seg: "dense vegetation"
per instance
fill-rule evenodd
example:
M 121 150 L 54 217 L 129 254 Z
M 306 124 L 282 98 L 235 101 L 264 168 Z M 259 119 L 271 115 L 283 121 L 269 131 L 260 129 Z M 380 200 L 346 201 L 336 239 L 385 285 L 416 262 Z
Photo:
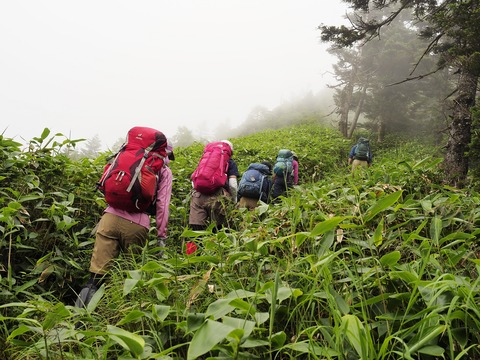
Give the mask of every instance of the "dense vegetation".
M 466 183 L 471 162 L 477 163 L 476 154 L 467 153 L 472 142 L 477 142 L 478 135 L 472 127 L 472 109 L 476 104 L 480 74 L 479 0 L 343 0 L 353 12 L 349 14 L 350 25 L 320 26 L 322 40 L 330 43 L 346 61 L 339 63 L 335 73 L 347 83 L 336 95 L 336 102 L 341 104 L 341 120 L 339 126 L 347 136 L 348 114 L 353 103 L 357 103 L 356 116 L 363 111 L 371 122 L 376 125 L 379 137 L 390 128 L 402 129 L 417 123 L 419 118 L 424 118 L 423 123 L 431 123 L 431 129 L 440 130 L 439 117 L 435 115 L 435 107 L 447 110 L 443 129 L 449 135 L 445 145 L 444 166 L 445 179 L 449 184 L 463 187 Z M 405 83 L 430 79 L 422 85 L 403 87 Z M 414 43 L 409 33 L 415 33 L 419 37 Z M 421 117 L 411 116 L 416 113 L 425 115 Z M 436 99 L 437 106 L 428 99 Z M 376 42 L 374 46 L 363 46 Z M 403 86 L 389 86 L 393 83 Z M 356 118 L 351 126 L 355 127 Z
M 72 307 L 76 294 L 84 283 L 94 238 L 91 233 L 106 203 L 95 187 L 108 153 L 93 159 L 71 160 L 63 149 L 76 144 L 46 131 L 24 150 L 14 140 L 0 137 L 0 224 L 1 242 L 0 295 L 0 359 L 9 359 L 359 359 L 480 359 L 480 322 L 477 237 L 480 218 L 480 196 L 473 188 L 461 190 L 443 185 L 439 165 L 442 155 L 438 149 L 414 140 L 387 139 L 381 145 L 373 142 L 374 167 L 352 176 L 345 161 L 352 142 L 342 137 L 338 132 L 311 124 L 266 131 L 234 139 L 235 157 L 242 172 L 251 162 L 273 158 L 280 148 L 289 147 L 299 155 L 301 184 L 277 205 L 262 205 L 253 212 L 230 208 L 230 226 L 216 233 L 189 231 L 187 224 L 190 186 L 189 177 L 199 159 L 203 143 L 176 149 L 176 160 L 172 164 L 174 186 L 169 229 L 168 250 L 163 259 L 159 258 L 152 223 L 151 240 L 140 256 L 120 256 L 109 280 L 100 288 L 86 310 Z M 195 240 L 202 249 L 191 257 L 184 254 L 183 241 Z

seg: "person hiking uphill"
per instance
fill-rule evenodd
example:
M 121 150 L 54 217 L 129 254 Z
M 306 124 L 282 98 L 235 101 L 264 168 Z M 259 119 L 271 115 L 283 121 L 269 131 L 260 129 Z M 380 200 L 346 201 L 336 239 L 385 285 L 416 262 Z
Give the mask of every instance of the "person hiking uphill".
M 269 161 L 264 161 L 261 163 L 251 163 L 243 175 L 238 186 L 238 194 L 239 200 L 237 204 L 238 208 L 247 208 L 250 210 L 256 209 L 260 200 L 265 203 L 269 203 L 271 190 L 273 185 L 271 178 L 273 166 Z
M 289 189 L 298 184 L 298 174 L 299 168 L 297 155 L 293 151 L 286 149 L 281 149 L 278 154 L 276 162 L 274 168 L 273 189 L 273 193 L 272 197 L 274 200 L 281 196 L 286 194 Z
M 352 171 L 354 171 L 358 166 L 367 167 L 371 166 L 372 160 L 373 158 L 368 139 L 360 137 L 357 143 L 351 149 L 348 158 L 348 164 L 352 166 Z
M 172 173 L 168 163 L 175 158 L 172 145 L 166 138 L 164 134 L 154 129 L 142 127 L 134 127 L 128 132 L 127 141 L 116 155 L 112 163 L 107 165 L 98 186 L 104 194 L 108 205 L 103 214 L 96 228 L 94 245 L 89 268 L 90 278 L 80 292 L 75 307 L 86 307 L 111 267 L 113 260 L 118 257 L 121 251 L 128 251 L 136 252 L 146 245 L 150 226 L 150 215 L 155 217 L 157 232 L 157 245 L 164 249 L 167 236 L 167 228 L 172 188 Z M 143 178 L 137 182 L 134 174 L 128 173 L 131 168 L 138 169 L 137 176 Z M 135 178 L 130 180 L 130 174 Z
M 201 158 L 196 168 L 191 177 L 193 188 L 191 198 L 189 216 L 189 225 L 192 230 L 203 230 L 207 228 L 210 221 L 214 222 L 217 230 L 226 224 L 226 217 L 224 200 L 236 202 L 238 185 L 237 180 L 239 176 L 238 168 L 236 162 L 231 158 L 233 154 L 233 144 L 227 140 L 223 140 L 218 142 L 212 142 L 206 145 Z

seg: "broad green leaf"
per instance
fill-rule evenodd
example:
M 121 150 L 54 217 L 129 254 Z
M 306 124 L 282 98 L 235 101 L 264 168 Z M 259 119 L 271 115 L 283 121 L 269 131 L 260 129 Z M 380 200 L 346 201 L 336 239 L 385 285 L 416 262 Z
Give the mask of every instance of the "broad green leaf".
M 438 246 L 439 245 L 439 241 L 442 230 L 442 220 L 437 216 L 435 216 L 432 220 L 430 228 L 430 237 L 432 240 L 434 245 Z
M 393 271 L 389 273 L 391 278 L 393 279 L 398 278 L 404 281 L 409 284 L 412 283 L 416 282 L 418 280 L 418 276 L 415 274 L 411 272 L 405 271 Z
M 142 266 L 140 270 L 147 272 L 154 272 L 159 270 L 163 270 L 163 267 L 156 261 L 149 261 L 143 266 Z
M 201 236 L 207 235 L 211 235 L 211 231 L 194 231 L 187 228 L 183 232 L 180 236 L 180 237 L 195 238 Z
M 137 310 L 132 310 L 123 318 L 117 323 L 118 326 L 126 324 L 133 322 L 135 322 L 145 316 L 145 314 L 143 311 Z
M 311 354 L 318 356 L 324 357 L 327 359 L 340 358 L 338 352 L 330 348 L 323 348 L 318 345 L 313 341 L 308 342 L 304 341 L 302 342 L 298 342 L 286 345 L 285 348 L 288 348 L 300 353 Z
M 400 251 L 393 251 L 381 257 L 380 262 L 383 267 L 391 267 L 396 264 L 397 264 L 401 257 L 401 255 Z
M 27 326 L 22 324 L 17 328 L 12 331 L 7 338 L 8 341 L 10 341 L 14 339 L 16 337 L 20 335 L 22 335 L 30 331 L 32 331 L 32 327 L 31 326 Z
M 16 293 L 20 293 L 26 290 L 31 287 L 32 287 L 38 283 L 38 279 L 33 279 L 29 281 L 24 283 L 20 286 L 16 287 L 15 290 Z
M 333 229 L 329 231 L 321 238 L 320 243 L 320 247 L 317 255 L 320 257 L 327 253 L 332 246 L 333 243 L 335 238 L 335 233 L 334 229 Z
M 224 324 L 234 328 L 241 329 L 243 330 L 243 334 L 241 338 L 250 336 L 253 331 L 255 328 L 255 322 L 247 320 L 240 318 L 235 318 L 226 316 L 221 319 Z
M 454 240 L 465 240 L 474 239 L 476 236 L 472 234 L 461 232 L 455 232 L 453 233 L 446 235 L 448 236 L 442 237 L 439 241 L 439 243 L 440 245 L 446 242 L 448 242 Z
M 107 325 L 107 335 L 113 340 L 136 356 L 138 357 L 143 353 L 145 345 L 145 341 L 142 337 L 138 335 L 112 325 Z
M 51 131 L 49 128 L 44 128 L 43 132 L 42 133 L 40 138 L 41 142 L 46 139 L 49 135 Z M 37 139 L 39 138 L 34 138 Z
M 419 202 L 421 205 L 423 209 L 426 213 L 428 213 L 432 211 L 432 201 L 426 200 L 420 200 Z
M 323 234 L 336 228 L 340 222 L 341 223 L 345 218 L 346 217 L 333 217 L 331 218 L 326 220 L 320 223 L 318 223 L 310 233 L 310 236 L 314 237 Z
M 350 308 L 348 304 L 343 297 L 336 292 L 332 289 L 331 288 L 331 292 L 334 297 L 339 310 L 342 314 L 347 314 L 350 312 Z
M 275 334 L 273 334 L 270 340 L 273 348 L 277 349 L 282 347 L 285 343 L 286 339 L 286 333 L 282 331 Z
M 232 299 L 241 298 L 245 298 L 256 297 L 259 295 L 256 293 L 251 291 L 247 291 L 243 289 L 235 289 L 228 293 L 225 297 L 228 298 Z
M 206 317 L 205 314 L 201 313 L 188 313 L 187 318 L 187 331 L 192 332 L 196 331 L 198 329 L 202 326 L 205 321 Z
M 279 288 L 277 292 L 277 299 L 279 303 L 280 303 L 285 300 L 296 294 L 295 289 L 287 288 L 289 287 L 283 287 L 283 286 Z
M 297 247 L 301 246 L 306 239 L 308 239 L 308 234 L 304 232 L 300 232 L 295 234 L 295 243 Z
M 373 238 L 373 245 L 378 246 L 379 246 L 382 244 L 383 238 L 384 222 L 384 218 L 382 218 L 375 230 Z
M 268 204 L 262 203 L 261 204 L 255 208 L 255 212 L 258 212 L 259 215 L 262 215 L 267 212 L 269 208 Z
M 234 342 L 232 343 L 240 344 L 244 335 L 244 330 L 240 328 L 236 328 L 229 333 L 226 338 L 229 342 L 230 343 Z
M 363 325 L 358 318 L 354 315 L 347 314 L 342 317 L 342 326 L 345 330 L 346 335 L 350 343 L 354 348 L 358 355 L 358 358 L 361 359 L 365 358 L 365 355 L 367 351 L 366 347 L 367 347 L 365 336 L 364 337 L 365 330 Z
M 431 346 L 426 346 L 418 350 L 419 353 L 425 354 L 436 357 L 443 357 L 444 351 L 445 353 L 445 349 L 439 346 L 435 345 L 429 345 Z
M 235 307 L 231 305 L 232 299 L 227 299 L 223 298 L 215 301 L 209 305 L 207 309 L 206 314 L 207 317 L 211 316 L 215 319 L 217 319 L 221 317 L 226 315 L 231 312 L 235 309 Z
M 230 303 L 230 305 L 235 307 L 236 308 L 244 311 L 245 312 L 251 314 L 249 315 L 254 315 L 256 311 L 254 305 L 243 300 L 236 298 L 238 299 L 233 299 Z
M 383 197 L 378 200 L 372 207 L 368 209 L 365 215 L 364 220 L 365 222 L 369 222 L 371 220 L 379 213 L 385 210 L 390 207 L 395 203 L 396 203 L 401 196 L 403 192 L 403 190 L 398 190 L 398 191 Z
M 166 305 L 160 305 L 154 304 L 152 307 L 152 313 L 155 320 L 160 321 L 164 321 L 167 317 L 169 314 L 171 307 Z
M 132 271 L 128 271 L 129 278 L 137 280 L 141 280 L 143 276 L 143 272 L 140 270 L 130 270 Z
M 86 310 L 87 308 L 88 313 L 92 313 L 96 308 L 98 304 L 105 292 L 105 284 L 102 284 L 97 290 L 88 304 Z
M 464 327 L 458 327 L 460 328 L 455 328 L 450 330 L 454 338 L 462 347 L 466 347 L 468 344 L 469 340 L 468 336 L 468 332 L 466 328 Z
M 17 202 L 11 202 L 9 203 L 8 204 L 8 208 L 12 209 L 17 210 L 21 209 L 22 207 L 21 203 Z
M 225 339 L 228 334 L 236 328 L 234 328 L 219 322 L 208 319 L 195 333 L 192 339 L 188 348 L 187 355 L 187 360 L 192 360 L 196 359 L 201 356 L 213 349 L 213 347 Z
M 264 323 L 269 319 L 270 315 L 268 312 L 256 312 L 254 316 L 254 317 L 256 321 L 257 325 L 260 325 Z
M 125 279 L 123 290 L 123 295 L 124 297 L 128 295 L 135 287 L 138 284 L 139 280 L 133 279 Z
M 242 348 L 246 348 L 265 347 L 269 345 L 269 343 L 268 341 L 252 338 L 246 338 L 244 342 L 241 343 L 240 347 Z
M 28 194 L 30 195 L 22 196 L 19 200 L 20 204 L 22 202 L 35 200 L 42 199 L 45 197 L 42 195 L 38 195 Z

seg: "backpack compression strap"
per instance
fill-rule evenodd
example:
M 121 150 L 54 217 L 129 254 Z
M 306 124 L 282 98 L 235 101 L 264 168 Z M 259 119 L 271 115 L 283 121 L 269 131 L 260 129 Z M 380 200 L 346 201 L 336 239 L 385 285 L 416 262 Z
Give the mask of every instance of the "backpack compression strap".
M 144 150 L 144 155 L 141 160 L 138 166 L 136 167 L 135 172 L 127 189 L 125 191 L 130 192 L 135 182 L 138 177 L 142 167 L 146 160 L 150 152 L 153 148 L 155 144 L 154 142 L 153 144 L 148 147 Z M 157 156 L 163 158 L 161 159 L 165 159 L 163 156 L 154 154 Z

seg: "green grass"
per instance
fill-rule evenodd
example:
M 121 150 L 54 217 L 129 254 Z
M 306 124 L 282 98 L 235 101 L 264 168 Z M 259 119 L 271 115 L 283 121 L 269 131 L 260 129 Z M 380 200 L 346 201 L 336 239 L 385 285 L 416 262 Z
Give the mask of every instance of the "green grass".
M 48 135 L 29 152 L 23 152 L 8 139 L 0 139 L 2 176 L 0 184 L 2 271 L 0 277 L 0 352 L 7 359 L 397 359 L 480 359 L 478 224 L 480 216 L 480 195 L 472 189 L 454 189 L 442 185 L 441 162 L 434 147 L 418 143 L 372 144 L 375 154 L 374 167 L 353 176 L 345 162 L 352 142 L 343 139 L 334 131 L 307 124 L 234 139 L 235 157 L 242 173 L 251 162 L 273 160 L 279 148 L 291 148 L 300 156 L 301 184 L 278 204 L 261 206 L 252 212 L 230 208 L 231 226 L 218 232 L 191 232 L 187 225 L 191 174 L 202 152 L 202 143 L 176 150 L 176 160 L 172 165 L 174 185 L 166 258 L 157 258 L 153 227 L 151 242 L 139 256 L 121 256 L 105 285 L 86 310 L 72 308 L 74 297 L 84 281 L 93 242 L 91 232 L 105 203 L 93 187 L 101 172 L 104 158 L 75 162 L 61 155 L 61 143 L 47 147 Z M 201 245 L 201 251 L 192 256 L 183 255 L 183 242 L 192 240 Z M 30 215 L 26 221 L 22 216 L 24 208 Z

